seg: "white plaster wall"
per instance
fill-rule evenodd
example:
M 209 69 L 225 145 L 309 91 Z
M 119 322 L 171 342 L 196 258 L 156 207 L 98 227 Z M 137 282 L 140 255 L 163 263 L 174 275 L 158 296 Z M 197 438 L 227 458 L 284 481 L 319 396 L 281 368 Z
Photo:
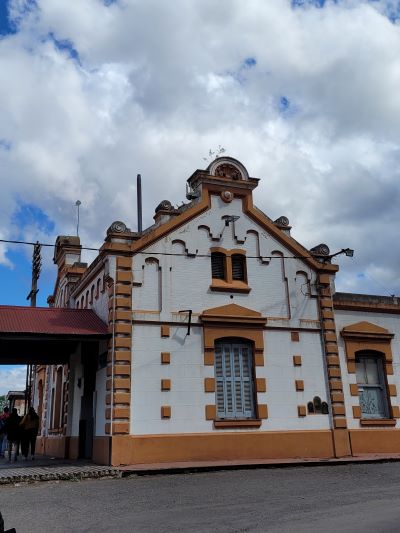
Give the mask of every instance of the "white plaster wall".
M 191 335 L 186 337 L 186 327 L 171 327 L 169 338 L 160 338 L 160 325 L 133 325 L 133 344 L 134 348 L 132 377 L 131 434 L 191 433 L 215 431 L 212 421 L 205 420 L 205 405 L 215 403 L 215 393 L 204 393 L 204 377 L 214 377 L 214 366 L 204 366 L 202 328 L 192 327 Z M 274 431 L 316 429 L 329 429 L 329 415 L 309 415 L 303 418 L 298 418 L 297 405 L 305 405 L 316 396 L 320 396 L 322 401 L 329 401 L 325 383 L 323 361 L 319 334 L 314 332 L 301 333 L 300 342 L 292 343 L 289 330 L 280 331 L 268 330 L 265 334 L 265 367 L 256 367 L 256 377 L 265 377 L 267 381 L 267 393 L 257 393 L 258 403 L 268 405 L 269 419 L 263 420 L 261 429 Z M 171 419 L 161 419 L 161 405 L 170 405 L 172 412 Z M 171 352 L 171 365 L 162 365 L 160 361 L 162 351 Z M 295 387 L 295 379 L 304 379 L 305 392 L 296 392 Z M 161 379 L 171 379 L 171 391 L 161 391 Z M 292 356 L 298 354 L 302 355 L 302 367 L 294 367 Z
M 322 401 L 329 402 L 324 370 L 324 359 L 322 351 L 320 336 L 319 332 L 300 332 L 300 342 L 291 342 L 290 331 L 266 330 L 265 335 L 265 366 L 256 368 L 257 377 L 265 377 L 267 381 L 266 403 L 268 403 L 269 419 L 263 422 L 263 429 L 278 430 L 305 430 L 330 429 L 330 415 L 314 414 L 299 418 L 297 409 L 297 405 L 305 405 L 316 396 L 320 397 Z M 293 366 L 293 355 L 302 355 L 302 366 L 297 367 Z M 295 384 L 296 379 L 304 381 L 304 391 L 296 391 Z
M 95 427 L 94 432 L 95 436 L 105 436 L 105 425 L 106 421 L 105 417 L 106 401 L 106 367 L 97 371 L 96 376 L 96 380 L 95 399 Z
M 243 213 L 241 200 L 237 199 L 227 205 L 218 197 L 213 196 L 211 209 L 147 248 L 134 259 L 133 316 L 135 320 L 186 322 L 187 314 L 178 314 L 179 310 L 189 309 L 193 311 L 193 324 L 198 323 L 198 316 L 206 309 L 233 303 L 255 310 L 270 318 L 270 324 L 282 328 L 309 328 L 308 332 L 300 332 L 300 342 L 292 343 L 289 329 L 265 331 L 265 366 L 256 368 L 257 377 L 265 377 L 267 381 L 267 393 L 258 394 L 258 403 L 268 405 L 269 419 L 262 421 L 262 430 L 285 430 L 326 429 L 330 427 L 330 415 L 309 415 L 303 418 L 298 417 L 297 405 L 305 405 L 316 396 L 329 403 L 324 373 L 324 364 L 319 331 L 310 331 L 319 325 L 317 299 L 310 296 L 310 290 L 315 282 L 315 275 L 303 261 L 293 257 L 291 253 Z M 192 433 L 214 431 L 212 421 L 205 420 L 205 405 L 215 403 L 215 393 L 204 393 L 204 377 L 214 377 L 214 367 L 204 366 L 202 329 L 193 325 L 190 336 L 185 338 L 186 326 L 171 326 L 171 338 L 161 338 L 159 325 L 134 324 L 133 329 L 131 432 L 135 434 Z M 211 247 L 246 249 L 248 286 L 252 289 L 249 294 L 215 292 L 210 290 L 211 278 L 211 261 L 209 256 Z M 172 419 L 163 420 L 160 413 L 161 405 L 171 405 Z M 240 215 L 240 219 L 227 228 L 222 217 L 231 214 Z M 164 351 L 171 353 L 171 365 L 162 365 L 159 355 Z M 160 391 L 162 378 L 171 379 L 172 391 Z M 305 392 L 295 392 L 295 379 L 304 379 Z M 301 355 L 304 364 L 298 368 L 293 366 L 292 355 Z M 184 254 L 186 249 L 193 257 L 160 254 Z M 158 276 L 156 266 L 160 268 Z
M 242 200 L 236 199 L 230 204 L 226 204 L 218 197 L 212 196 L 212 208 L 195 219 L 145 249 L 145 254 L 136 254 L 134 261 L 134 280 L 141 285 L 133 287 L 133 309 L 160 311 L 161 306 L 161 320 L 171 320 L 171 313 L 180 309 L 192 309 L 195 313 L 210 308 L 231 303 L 236 303 L 260 312 L 264 315 L 289 319 L 287 295 L 289 295 L 291 317 L 289 326 L 300 327 L 303 320 L 318 320 L 317 300 L 307 294 L 307 284 L 301 289 L 308 276 L 312 287 L 315 282 L 315 275 L 301 259 L 282 259 L 279 255 L 294 257 L 293 255 L 242 212 Z M 246 250 L 248 283 L 252 291 L 248 294 L 228 293 L 214 292 L 209 289 L 211 282 L 211 261 L 209 256 L 211 247 L 221 247 L 227 249 L 239 248 Z M 233 232 L 233 225 L 226 227 L 221 216 L 233 214 L 240 215 Z M 159 261 L 161 284 L 154 277 L 154 264 L 148 264 L 154 252 L 153 258 Z M 159 254 L 184 253 L 185 248 L 196 257 L 165 255 Z M 264 263 L 257 257 L 275 256 L 268 264 Z M 145 275 L 150 268 L 153 274 Z M 181 242 L 173 244 L 177 240 Z
M 356 374 L 347 374 L 347 362 L 344 341 L 340 334 L 341 330 L 345 327 L 362 321 L 366 321 L 381 327 L 386 328 L 389 332 L 394 334 L 391 345 L 393 360 L 393 366 L 394 374 L 387 376 L 388 385 L 395 384 L 399 393 L 400 389 L 400 323 L 398 315 L 385 314 L 381 313 L 369 313 L 358 311 L 348 311 L 338 310 L 334 312 L 338 339 L 340 361 L 342 372 L 343 388 L 344 392 L 347 418 L 349 429 L 360 428 L 359 420 L 353 418 L 352 405 L 359 405 L 359 400 L 357 396 L 351 396 L 349 384 L 356 383 Z M 400 398 L 397 396 L 391 398 L 392 405 L 399 405 Z M 400 427 L 399 419 L 397 420 L 396 427 Z
M 204 358 L 202 349 L 201 332 L 199 328 L 192 328 L 190 336 L 185 337 L 188 328 L 182 327 L 171 328 L 171 338 L 160 338 L 160 325 L 149 326 L 135 325 L 133 329 L 133 341 L 134 351 L 133 355 L 132 382 L 131 434 L 185 433 L 190 432 L 204 432 L 210 430 L 211 423 L 205 420 L 205 405 L 215 403 L 213 394 L 204 393 L 204 377 L 213 377 L 213 367 L 204 366 Z M 172 418 L 168 420 L 161 420 L 161 405 L 172 405 Z M 171 352 L 171 365 L 161 365 L 161 351 Z M 172 391 L 161 391 L 161 382 L 163 378 L 172 380 Z

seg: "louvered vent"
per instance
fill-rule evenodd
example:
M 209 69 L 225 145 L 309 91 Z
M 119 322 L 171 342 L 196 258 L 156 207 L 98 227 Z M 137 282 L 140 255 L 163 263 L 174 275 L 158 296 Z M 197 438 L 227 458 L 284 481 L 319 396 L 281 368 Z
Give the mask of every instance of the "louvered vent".
M 232 256 L 232 276 L 233 280 L 238 280 L 245 281 L 245 257 L 242 255 L 236 254 Z
M 225 255 L 219 252 L 213 252 L 211 255 L 212 277 L 212 278 L 221 279 L 225 279 Z

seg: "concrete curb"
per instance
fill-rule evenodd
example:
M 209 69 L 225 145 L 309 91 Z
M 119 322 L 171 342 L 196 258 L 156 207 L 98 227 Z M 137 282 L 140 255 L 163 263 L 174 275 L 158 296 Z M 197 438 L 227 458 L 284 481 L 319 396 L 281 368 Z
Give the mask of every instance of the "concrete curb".
M 175 464 L 141 465 L 119 467 L 122 477 L 161 475 L 219 471 L 230 470 L 276 469 L 281 468 L 288 468 L 292 467 L 297 468 L 319 467 L 332 465 L 339 466 L 353 464 L 383 463 L 388 462 L 400 462 L 400 455 L 398 456 L 390 456 L 356 457 L 337 459 L 322 459 L 275 461 L 245 462 L 230 462 L 214 464 L 185 463 Z
M 118 469 L 111 467 L 104 467 L 96 465 L 92 467 L 73 467 L 69 466 L 39 467 L 7 469 L 0 471 L 0 485 L 31 482 L 63 480 L 76 481 L 93 478 L 103 478 L 108 477 L 117 478 L 121 478 L 121 473 Z

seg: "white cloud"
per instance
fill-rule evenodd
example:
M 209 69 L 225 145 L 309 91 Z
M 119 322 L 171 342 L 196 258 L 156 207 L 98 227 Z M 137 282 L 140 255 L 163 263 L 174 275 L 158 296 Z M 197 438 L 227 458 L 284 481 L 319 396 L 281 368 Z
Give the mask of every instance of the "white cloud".
M 0 395 L 7 394 L 9 390 L 18 391 L 25 391 L 26 375 L 26 366 L 0 366 Z
M 293 235 L 309 247 L 324 241 L 334 250 L 349 246 L 357 250 L 354 260 L 340 259 L 344 276 L 338 276 L 338 288 L 365 292 L 375 286 L 359 274 L 373 271 L 392 292 L 400 293 L 400 253 L 397 245 L 400 149 L 400 28 L 385 17 L 390 2 L 341 1 L 327 3 L 323 10 L 312 7 L 292 9 L 289 1 L 232 0 L 228 3 L 205 0 L 165 2 L 161 0 L 121 0 L 107 7 L 99 0 L 66 1 L 37 0 L 38 8 L 26 13 L 26 1 L 12 0 L 13 14 L 20 17 L 20 32 L 0 40 L 1 106 L 0 138 L 10 143 L 10 149 L 0 148 L 0 176 L 2 187 L 0 223 L 4 235 L 13 236 L 16 228 L 9 223 L 18 201 L 37 205 L 57 224 L 53 235 L 74 231 L 76 198 L 82 201 L 81 235 L 86 245 L 99 244 L 109 223 L 119 218 L 135 229 L 135 176 L 138 171 L 143 175 L 145 222 L 151 224 L 154 207 L 165 197 L 178 204 L 184 197 L 185 180 L 195 168 L 204 166 L 203 156 L 220 144 L 247 166 L 251 175 L 262 179 L 254 195 L 256 204 L 273 218 L 286 213 L 293 224 Z M 54 40 L 69 41 L 79 55 L 79 61 L 74 60 L 65 44 L 60 47 Z M 282 95 L 289 101 L 286 111 L 280 112 L 279 105 Z M 254 58 L 256 65 L 245 64 L 247 58 Z

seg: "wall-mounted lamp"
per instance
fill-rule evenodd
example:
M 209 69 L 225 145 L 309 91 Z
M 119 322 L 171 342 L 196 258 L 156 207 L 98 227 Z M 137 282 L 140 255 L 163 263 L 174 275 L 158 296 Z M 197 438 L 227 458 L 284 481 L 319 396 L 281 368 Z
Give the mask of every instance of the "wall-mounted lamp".
M 354 250 L 349 248 L 348 248 L 340 250 L 340 251 L 333 254 L 329 255 L 330 260 L 331 259 L 336 256 L 341 254 L 345 254 L 348 257 L 353 257 L 354 255 Z
M 330 263 L 333 257 L 343 254 L 349 257 L 354 257 L 354 250 L 349 248 L 342 249 L 334 254 L 330 254 L 329 247 L 325 244 L 322 243 L 310 249 L 311 255 L 318 261 L 322 263 Z

